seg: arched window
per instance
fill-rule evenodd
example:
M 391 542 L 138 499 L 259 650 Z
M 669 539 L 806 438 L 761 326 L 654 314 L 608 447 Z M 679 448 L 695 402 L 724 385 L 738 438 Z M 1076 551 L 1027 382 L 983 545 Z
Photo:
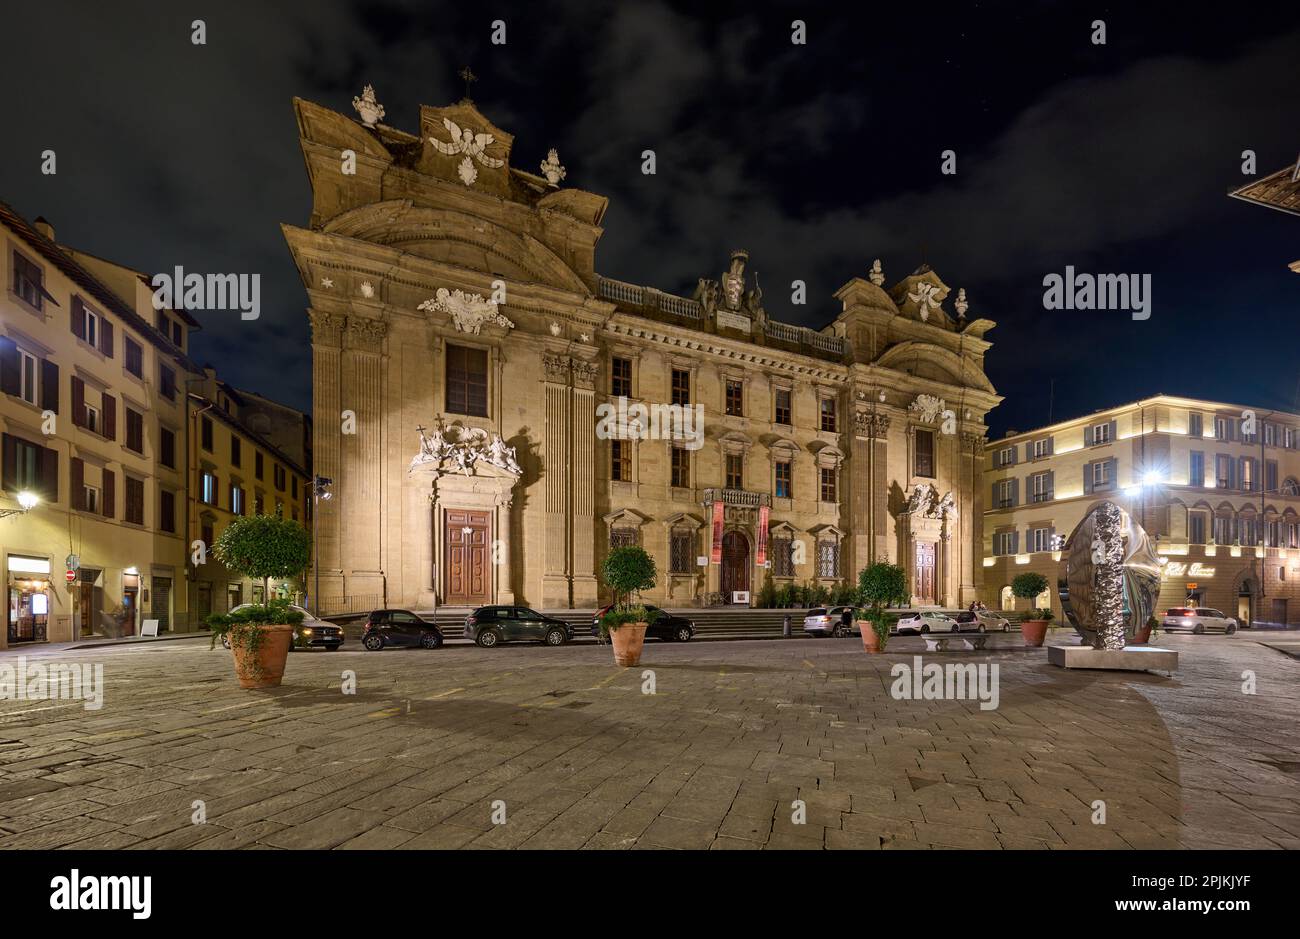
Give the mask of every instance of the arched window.
M 1015 598 L 1009 585 L 1001 587 L 1000 596 L 1000 606 L 1002 611 L 1010 611 L 1015 609 Z
M 1042 609 L 1051 609 L 1051 592 L 1050 588 L 1045 589 L 1035 598 L 1034 603 L 1035 608 Z
M 1283 483 L 1280 489 L 1280 494 L 1284 496 L 1300 496 L 1300 481 L 1293 477 L 1288 477 Z

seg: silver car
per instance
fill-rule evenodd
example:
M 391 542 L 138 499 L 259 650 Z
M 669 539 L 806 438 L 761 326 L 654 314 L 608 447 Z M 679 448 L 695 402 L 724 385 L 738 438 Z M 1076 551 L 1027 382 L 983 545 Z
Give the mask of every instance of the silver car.
M 1195 634 L 1203 634 L 1207 632 L 1222 632 L 1228 635 L 1234 634 L 1239 626 L 1236 620 L 1213 608 L 1200 608 L 1184 607 L 1168 609 L 1163 616 L 1161 628 L 1167 630 L 1187 630 Z
M 956 620 L 944 613 L 936 611 L 916 611 L 903 614 L 899 619 L 895 628 L 899 634 L 908 633 L 955 632 L 961 631 Z
M 826 608 L 813 608 L 807 611 L 804 622 L 804 630 L 808 635 L 816 637 L 830 636 L 840 638 L 852 635 L 854 624 L 854 608 L 850 606 L 835 606 Z

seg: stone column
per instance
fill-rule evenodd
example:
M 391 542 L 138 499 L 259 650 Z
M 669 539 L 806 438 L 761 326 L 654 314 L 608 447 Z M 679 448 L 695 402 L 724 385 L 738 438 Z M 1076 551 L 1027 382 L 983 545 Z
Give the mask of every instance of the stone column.
M 850 510 L 847 569 L 853 582 L 857 571 L 874 562 L 874 541 L 871 524 L 872 520 L 872 416 L 870 411 L 860 409 L 854 413 L 854 431 L 849 451 L 846 484 L 850 501 Z
M 333 479 L 336 493 L 342 490 L 345 471 L 341 460 L 342 448 L 340 389 L 342 335 L 347 323 L 346 316 L 311 308 L 308 312 L 312 330 L 313 362 L 313 445 L 314 473 Z M 314 558 L 309 590 L 315 588 L 315 564 L 320 567 L 320 588 L 323 596 L 337 596 L 343 591 L 338 500 L 332 499 L 316 505 L 317 514 L 313 519 L 319 556 Z M 275 499 L 272 471 L 268 466 L 264 480 L 268 501 Z M 273 501 L 266 510 L 273 511 Z
M 877 412 L 872 416 L 871 461 L 871 530 L 873 538 L 873 562 L 891 559 L 888 504 L 889 488 L 888 455 L 888 437 L 891 421 L 890 415 Z M 895 562 L 906 565 L 904 558 L 892 558 Z
M 572 604 L 576 607 L 596 606 L 598 602 L 598 584 L 595 569 L 595 468 L 598 443 L 595 431 L 595 388 L 599 369 L 593 360 L 596 350 L 590 349 L 591 357 L 572 359 L 573 390 L 572 427 L 572 566 Z
M 544 562 L 541 605 L 548 608 L 567 607 L 571 604 L 570 561 L 568 515 L 570 492 L 570 414 L 571 408 L 569 388 L 570 363 L 567 357 L 545 351 L 542 356 L 545 421 L 543 448 L 543 476 L 545 523 L 543 548 Z
M 510 536 L 512 499 L 506 498 L 499 501 L 496 510 L 496 536 L 499 540 L 500 564 L 495 564 L 497 577 L 496 588 L 497 598 L 496 602 L 505 605 L 513 605 L 515 601 L 515 594 L 513 589 Z M 493 557 L 494 562 L 498 559 Z
M 979 433 L 964 431 L 960 434 L 959 463 L 959 512 L 959 536 L 964 554 L 960 575 L 961 581 L 959 602 L 963 607 L 980 597 L 983 591 L 983 484 L 981 466 L 985 438 Z M 1052 591 L 1055 596 L 1055 584 L 1051 584 Z
M 355 413 L 355 434 L 342 435 L 342 455 L 348 470 L 339 498 L 346 534 L 346 557 L 343 565 L 349 594 L 384 595 L 381 540 L 383 504 L 381 497 L 383 437 L 382 412 L 383 341 L 387 333 L 387 324 L 379 319 L 353 315 L 348 317 L 342 361 L 343 383 L 342 407 Z

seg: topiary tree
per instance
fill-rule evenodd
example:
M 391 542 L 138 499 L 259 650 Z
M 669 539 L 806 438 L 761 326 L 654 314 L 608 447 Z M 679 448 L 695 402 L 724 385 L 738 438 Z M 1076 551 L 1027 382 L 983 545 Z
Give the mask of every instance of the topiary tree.
M 213 547 L 213 552 L 217 559 L 231 571 L 240 575 L 262 580 L 264 601 L 269 598 L 269 578 L 274 577 L 284 578 L 303 573 L 310 561 L 311 538 L 306 529 L 296 521 L 265 515 L 254 515 L 236 518 L 224 529 Z
M 1043 574 L 1035 572 L 1026 572 L 1016 576 L 1012 581 L 1011 588 L 1013 595 L 1018 598 L 1029 600 L 1031 604 L 1031 614 L 1035 615 L 1039 612 L 1033 604 L 1038 596 L 1048 589 L 1049 581 Z M 1037 617 L 1040 618 L 1051 618 L 1051 612 L 1049 607 L 1047 617 Z
M 890 627 L 884 612 L 886 606 L 903 604 L 909 600 L 906 573 L 902 566 L 886 562 L 877 562 L 862 569 L 859 574 L 858 583 L 859 602 L 868 610 L 868 620 L 880 641 L 882 651 L 889 637 Z
M 653 588 L 657 579 L 657 572 L 654 560 L 642 547 L 633 545 L 614 548 L 608 554 L 602 566 L 602 578 L 611 591 L 614 603 L 601 621 L 602 632 L 607 632 L 627 622 L 641 622 L 645 620 L 646 612 L 643 606 L 630 604 L 628 599 L 642 590 Z

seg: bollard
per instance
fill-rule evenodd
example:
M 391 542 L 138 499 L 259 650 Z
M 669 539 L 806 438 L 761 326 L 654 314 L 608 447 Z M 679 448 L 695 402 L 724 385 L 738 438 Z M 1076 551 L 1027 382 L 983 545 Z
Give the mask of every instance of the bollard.
M 787 613 L 784 618 L 783 634 L 783 638 L 791 638 L 791 618 L 789 613 Z

